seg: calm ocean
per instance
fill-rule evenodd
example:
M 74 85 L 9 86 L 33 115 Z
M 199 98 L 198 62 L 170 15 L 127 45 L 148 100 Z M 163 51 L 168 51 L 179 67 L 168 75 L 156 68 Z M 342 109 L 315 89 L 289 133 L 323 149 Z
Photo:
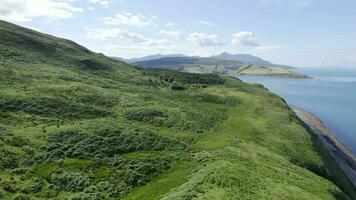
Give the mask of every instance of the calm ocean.
M 240 79 L 246 82 L 253 83 L 260 83 L 273 92 L 284 98 L 289 104 L 310 112 L 314 114 L 321 119 L 330 130 L 335 134 L 337 138 L 351 150 L 355 156 L 356 154 L 356 69 L 344 68 L 305 68 L 297 70 L 299 71 L 314 78 L 315 79 L 294 79 L 277 77 L 257 76 L 239 76 Z

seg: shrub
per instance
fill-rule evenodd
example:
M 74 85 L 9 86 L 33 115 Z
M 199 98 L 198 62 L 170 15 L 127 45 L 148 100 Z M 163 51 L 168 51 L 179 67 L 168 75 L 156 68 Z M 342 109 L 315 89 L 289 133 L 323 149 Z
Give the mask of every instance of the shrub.
M 175 80 L 176 82 L 180 82 L 184 84 L 222 84 L 226 81 L 219 76 L 220 75 L 214 74 L 205 74 L 191 73 L 174 71 L 166 70 L 151 70 L 150 72 L 154 74 L 158 74 L 158 75 L 162 81 L 163 80 L 167 82 Z
M 170 87 L 171 87 L 172 90 L 185 90 L 186 88 L 182 85 L 176 82 L 173 82 Z
M 231 96 L 223 96 L 225 97 L 215 95 L 207 94 L 201 94 L 203 95 L 198 95 L 198 100 L 200 101 L 212 103 L 221 104 L 226 104 L 233 105 L 240 104 L 241 102 L 241 100 L 239 98 Z
M 29 200 L 30 198 L 26 195 L 24 194 L 20 194 L 18 195 L 13 199 L 16 200 Z
M 72 130 L 56 133 L 49 138 L 48 144 L 45 149 L 46 154 L 43 158 L 35 157 L 34 160 L 45 161 L 52 161 L 61 159 L 65 157 L 76 158 L 87 158 L 100 157 L 98 158 L 107 157 L 112 157 L 116 155 L 136 151 L 140 151 L 151 150 L 155 151 L 172 150 L 184 150 L 187 146 L 175 139 L 158 135 L 146 129 L 126 128 L 112 127 L 112 129 L 103 129 L 95 134 L 87 134 Z
M 85 59 L 81 61 L 82 66 L 86 68 L 95 70 L 99 70 L 110 69 L 108 68 L 110 67 L 105 64 L 100 62 L 100 61 L 93 59 Z
M 11 151 L 4 149 L 0 149 L 0 170 L 3 166 L 3 168 L 8 168 L 13 169 L 17 167 L 18 167 L 18 161 L 19 163 L 18 155 Z
M 23 138 L 25 137 L 18 136 L 14 136 L 9 140 L 9 144 L 14 145 L 12 146 L 20 147 L 29 143 L 28 139 Z
M 44 185 L 44 181 L 40 180 L 36 180 L 31 187 L 31 191 L 34 193 L 37 193 L 41 191 Z
M 166 112 L 158 108 L 154 107 L 140 107 L 136 108 L 132 108 L 128 109 L 124 112 L 124 116 L 128 119 L 133 120 L 144 122 L 148 122 L 146 121 L 153 122 L 158 122 L 158 123 L 162 122 L 163 118 L 166 118 L 167 116 Z
M 79 173 L 68 173 L 66 172 L 62 174 L 53 173 L 51 177 L 51 182 L 60 188 L 65 191 L 72 192 L 78 192 L 82 191 L 87 187 L 90 185 L 90 180 L 85 174 Z

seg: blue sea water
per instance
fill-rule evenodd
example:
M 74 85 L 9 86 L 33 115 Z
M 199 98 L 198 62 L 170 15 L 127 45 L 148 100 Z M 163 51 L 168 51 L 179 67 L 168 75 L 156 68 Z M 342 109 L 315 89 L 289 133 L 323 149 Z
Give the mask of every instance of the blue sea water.
M 239 76 L 240 79 L 246 82 L 253 83 L 258 83 L 262 84 L 271 91 L 277 94 L 283 98 L 291 105 L 312 113 L 322 120 L 327 127 L 334 133 L 336 137 L 352 151 L 354 156 L 356 153 L 356 69 L 348 68 L 305 68 L 297 70 L 314 78 L 315 79 L 295 79 L 279 77 L 263 76 Z

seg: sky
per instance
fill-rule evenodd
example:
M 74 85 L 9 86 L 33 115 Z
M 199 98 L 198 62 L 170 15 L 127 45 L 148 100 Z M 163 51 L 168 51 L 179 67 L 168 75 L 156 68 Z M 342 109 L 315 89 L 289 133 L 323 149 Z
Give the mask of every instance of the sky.
M 101 52 L 107 55 L 125 58 L 139 57 L 155 54 L 166 54 L 179 53 L 188 55 L 209 56 L 219 54 L 223 52 L 252 54 L 278 64 L 285 64 L 299 67 L 320 66 L 337 66 L 356 67 L 356 0 L 203 0 L 0 0 L 0 19 L 60 37 L 72 40 L 96 52 Z

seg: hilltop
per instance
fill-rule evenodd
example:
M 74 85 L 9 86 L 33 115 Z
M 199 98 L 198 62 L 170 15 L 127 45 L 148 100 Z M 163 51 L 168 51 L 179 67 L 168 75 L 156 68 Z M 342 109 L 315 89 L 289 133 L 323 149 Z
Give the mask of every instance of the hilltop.
M 166 200 L 197 199 L 356 199 L 355 189 L 332 158 L 283 100 L 260 85 L 251 85 L 231 77 L 208 74 L 189 73 L 163 69 L 142 69 L 91 51 L 71 41 L 44 34 L 2 21 L 0 21 L 0 199 L 162 199 Z
M 218 55 L 212 56 L 212 57 L 223 60 L 233 60 L 238 61 L 249 64 L 264 65 L 273 65 L 271 62 L 264 60 L 263 59 L 256 56 L 251 55 L 247 54 L 232 54 L 225 52 L 222 53 Z

